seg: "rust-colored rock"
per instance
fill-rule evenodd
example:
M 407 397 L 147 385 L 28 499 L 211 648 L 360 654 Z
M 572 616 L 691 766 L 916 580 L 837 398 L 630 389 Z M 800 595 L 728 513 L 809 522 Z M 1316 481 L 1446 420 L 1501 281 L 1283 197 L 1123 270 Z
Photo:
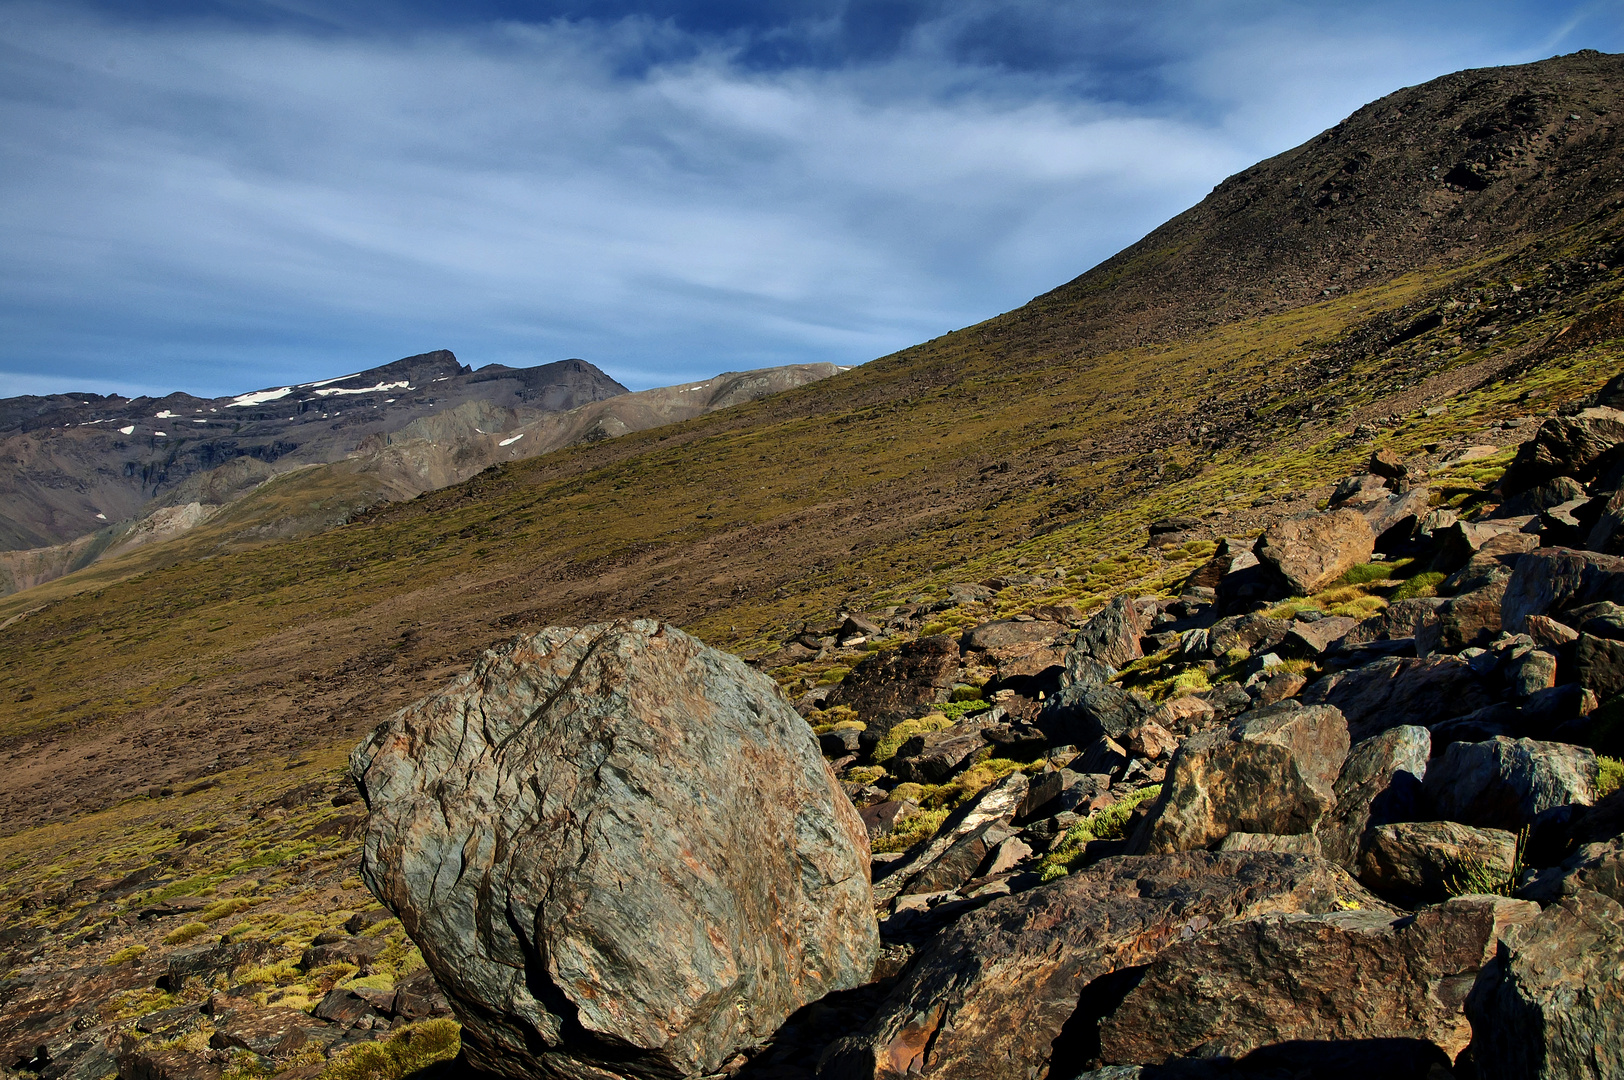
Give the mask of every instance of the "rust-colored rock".
M 1277 522 L 1265 531 L 1256 548 L 1257 557 L 1278 574 L 1294 594 L 1306 596 L 1320 591 L 1354 567 L 1368 561 L 1373 553 L 1376 536 L 1365 516 L 1354 509 L 1340 509 L 1300 519 Z

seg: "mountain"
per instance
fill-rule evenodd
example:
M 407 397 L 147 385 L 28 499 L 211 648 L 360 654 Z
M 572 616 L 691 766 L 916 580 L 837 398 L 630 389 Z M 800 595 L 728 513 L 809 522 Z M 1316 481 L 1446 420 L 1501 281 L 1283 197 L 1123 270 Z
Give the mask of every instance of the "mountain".
M 420 438 L 381 434 L 363 455 L 287 473 L 184 534 L 0 600 L 1 914 L 20 929 L 8 955 L 72 986 L 112 986 L 104 947 L 152 949 L 128 993 L 144 992 L 190 934 L 225 934 L 265 964 L 279 1001 L 317 1001 L 321 953 L 298 976 L 290 959 L 336 927 L 355 850 L 361 816 L 340 781 L 343 753 L 404 705 L 425 696 L 519 631 L 654 615 L 753 661 L 809 714 L 830 723 L 863 706 L 871 653 L 926 638 L 916 657 L 979 626 L 1062 626 L 1121 595 L 1158 598 L 1135 609 L 1169 616 L 1183 584 L 1222 548 L 1237 559 L 1264 528 L 1316 513 L 1376 458 L 1427 473 L 1412 511 L 1491 514 L 1504 469 L 1544 424 L 1568 425 L 1624 365 L 1624 153 L 1614 119 L 1624 107 L 1624 57 L 1582 53 L 1519 67 L 1456 74 L 1387 97 L 1305 144 L 1228 180 L 1200 204 L 1101 266 L 1007 314 L 783 392 L 613 438 L 602 413 L 631 394 L 581 405 L 574 419 L 539 417 L 530 433 L 558 424 L 561 448 L 527 458 L 482 457 L 479 471 L 413 499 L 349 509 L 344 526 L 242 549 L 218 541 L 237 514 L 267 522 L 343 492 L 368 455 L 408 476 Z M 1324 603 L 1352 622 L 1381 613 L 1412 580 L 1419 598 L 1447 587 L 1442 569 L 1404 579 L 1361 578 Z M 1190 674 L 1162 661 L 1127 672 L 1124 682 L 1159 696 Z M 1578 530 L 1578 507 L 1604 511 L 1551 479 L 1565 501 L 1523 518 Z M 1214 676 L 1239 684 L 1253 659 L 1240 647 L 1210 652 Z M 969 689 L 993 673 L 970 662 L 936 674 Z M 974 796 L 962 774 L 917 796 Z M 1501 522 L 1511 546 L 1533 539 Z M 874 774 L 845 773 L 854 791 Z
M 180 392 L 161 398 L 66 394 L 0 399 L 0 551 L 44 547 L 94 532 L 106 524 L 141 517 L 148 507 L 196 501 L 221 504 L 235 493 L 296 465 L 341 460 L 374 437 L 397 431 L 421 417 L 477 401 L 520 417 L 565 410 L 628 392 L 624 387 L 584 360 L 569 360 L 522 370 L 492 364 L 475 371 L 441 349 L 349 375 L 207 400 Z M 213 473 L 228 463 L 234 467 L 228 474 Z

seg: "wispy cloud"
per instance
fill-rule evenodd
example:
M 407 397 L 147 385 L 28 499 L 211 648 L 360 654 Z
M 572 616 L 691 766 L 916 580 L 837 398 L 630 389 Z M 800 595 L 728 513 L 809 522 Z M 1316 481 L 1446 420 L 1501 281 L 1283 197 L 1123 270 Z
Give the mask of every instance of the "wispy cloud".
M 0 394 L 111 385 L 221 393 L 363 367 L 427 348 L 452 347 L 466 362 L 526 364 L 582 355 L 635 387 L 693 379 L 721 369 L 815 360 L 855 363 L 991 315 L 1067 280 L 1197 199 L 1223 176 L 1305 138 L 1374 96 L 1458 66 L 1526 59 L 1527 25 L 1553 32 L 1572 15 L 1510 5 L 1451 35 L 1412 11 L 1336 18 L 1313 6 L 1171 5 L 1132 17 L 1078 5 L 989 3 L 925 7 L 857 42 L 850 24 L 815 12 L 777 25 L 692 29 L 680 11 L 598 19 L 389 22 L 387 33 L 363 33 L 307 4 L 290 20 L 129 20 L 87 8 L 0 3 Z

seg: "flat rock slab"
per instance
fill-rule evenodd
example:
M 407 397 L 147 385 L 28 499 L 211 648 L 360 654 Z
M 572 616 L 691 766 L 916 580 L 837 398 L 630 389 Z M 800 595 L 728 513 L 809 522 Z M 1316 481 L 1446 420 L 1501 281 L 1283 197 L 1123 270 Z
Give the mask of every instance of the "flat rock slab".
M 1516 831 L 1529 823 L 1540 813 L 1554 807 L 1573 804 L 1588 805 L 1594 801 L 1599 767 L 1593 751 L 1568 744 L 1497 736 L 1484 742 L 1452 742 L 1430 767 L 1423 787 L 1438 816 L 1465 824 Z
M 864 824 L 828 770 L 811 731 L 767 677 L 669 626 L 644 620 L 545 630 L 489 652 L 446 689 L 400 711 L 352 753 L 351 768 L 372 810 L 363 857 L 363 878 L 416 942 L 463 1025 L 463 1051 L 477 1068 L 512 1076 L 692 1075 L 716 1070 L 740 1048 L 761 1043 L 800 1005 L 868 980 L 878 950 Z
M 1350 902 L 1382 907 L 1340 869 L 1322 860 L 1280 854 L 1193 852 L 1161 857 L 1113 858 L 1049 884 L 1000 899 L 962 917 L 921 952 L 866 1029 L 835 1044 L 818 1072 L 826 1080 L 910 1076 L 964 1080 L 1004 1080 L 1080 1066 L 1050 1058 L 1071 1053 L 1056 1040 L 1076 1010 L 1083 987 L 1109 972 L 1149 962 L 1167 946 L 1230 920 L 1275 912 L 1330 912 Z
M 1158 1064 L 1183 1055 L 1242 1057 L 1259 1048 L 1295 1040 L 1411 1040 L 1437 1048 L 1432 1055 L 1452 1063 L 1472 1038 L 1462 1006 L 1480 968 L 1494 957 L 1497 943 L 1510 927 L 1530 923 L 1540 914 L 1538 904 L 1501 897 L 1463 897 L 1400 919 L 1380 910 L 1266 916 L 1214 928 L 1163 951 L 1117 1008 L 1100 1022 L 1101 1057 L 1110 1064 Z

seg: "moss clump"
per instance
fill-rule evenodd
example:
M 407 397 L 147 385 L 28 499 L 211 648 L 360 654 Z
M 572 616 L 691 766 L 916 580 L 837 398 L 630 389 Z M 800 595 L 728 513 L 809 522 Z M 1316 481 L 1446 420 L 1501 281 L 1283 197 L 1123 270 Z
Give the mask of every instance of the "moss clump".
M 163 940 L 167 944 L 180 944 L 191 941 L 209 932 L 209 927 L 203 922 L 191 922 L 183 925 L 168 933 Z
M 883 763 L 893 757 L 904 742 L 914 735 L 932 731 L 939 731 L 952 726 L 957 721 L 950 718 L 942 712 L 936 712 L 921 718 L 908 718 L 898 723 L 882 736 L 873 753 L 874 762 Z
M 1040 864 L 1040 875 L 1043 881 L 1050 881 L 1067 875 L 1081 862 L 1087 843 L 1094 840 L 1123 838 L 1127 824 L 1135 808 L 1160 794 L 1162 785 L 1152 785 L 1136 790 L 1109 806 L 1096 811 L 1072 825 L 1059 845 L 1045 855 Z
M 1624 761 L 1612 757 L 1602 756 L 1598 758 L 1599 773 L 1597 784 L 1597 795 L 1598 799 L 1624 787 Z
M 1338 586 L 1358 585 L 1380 580 L 1403 578 L 1413 564 L 1413 560 L 1405 559 L 1392 562 L 1376 562 L 1361 564 L 1352 568 L 1342 575 L 1334 584 Z
M 136 959 L 148 951 L 147 945 L 133 945 L 115 952 L 106 962 L 108 966 L 115 966 Z
M 449 1061 L 460 1053 L 460 1025 L 449 1019 L 436 1019 L 403 1028 L 383 1041 L 361 1043 L 336 1055 L 321 1074 L 321 1080 L 398 1080 L 440 1062 Z
M 1417 597 L 1437 596 L 1437 588 L 1446 576 L 1443 572 L 1428 571 L 1411 576 L 1389 596 L 1391 602 Z
M 943 823 L 950 812 L 945 808 L 933 810 L 920 810 L 898 821 L 891 832 L 872 842 L 873 852 L 898 852 L 903 851 L 933 836 Z

